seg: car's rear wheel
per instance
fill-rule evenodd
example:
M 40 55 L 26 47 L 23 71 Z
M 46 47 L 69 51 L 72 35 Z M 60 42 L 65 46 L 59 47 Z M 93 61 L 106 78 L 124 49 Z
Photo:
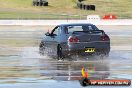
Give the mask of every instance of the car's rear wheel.
M 63 60 L 64 58 L 62 51 L 62 48 L 59 44 L 57 47 L 57 59 L 59 60 Z

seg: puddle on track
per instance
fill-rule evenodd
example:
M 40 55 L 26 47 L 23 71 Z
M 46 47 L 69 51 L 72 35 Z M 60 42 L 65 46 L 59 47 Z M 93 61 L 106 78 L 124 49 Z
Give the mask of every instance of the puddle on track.
M 85 60 L 70 61 L 66 60 L 62 61 L 58 61 L 52 58 L 50 58 L 47 56 L 41 56 L 38 52 L 38 47 L 22 47 L 20 53 L 16 55 L 15 54 L 10 56 L 0 56 L 0 83 L 7 83 L 9 82 L 14 83 L 12 82 L 16 83 L 27 82 L 25 83 L 35 82 L 37 83 L 42 81 L 46 79 L 62 80 L 76 80 L 80 78 L 81 76 L 81 68 L 84 66 L 89 71 L 90 75 L 90 77 L 101 78 L 105 77 L 114 78 L 121 78 L 129 79 L 131 78 L 132 70 L 132 63 L 131 65 L 132 59 L 128 57 L 131 55 L 132 55 L 132 51 L 112 51 L 110 54 L 109 58 L 108 58 L 105 60 L 101 60 L 97 61 L 91 60 L 83 61 Z M 93 59 L 95 58 L 93 57 L 92 57 Z

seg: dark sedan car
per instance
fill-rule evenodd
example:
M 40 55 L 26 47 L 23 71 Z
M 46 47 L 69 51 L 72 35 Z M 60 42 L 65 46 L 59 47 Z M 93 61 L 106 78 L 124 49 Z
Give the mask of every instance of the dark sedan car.
M 109 55 L 110 49 L 110 39 L 108 35 L 102 30 L 99 30 L 95 25 L 91 24 L 63 24 L 55 27 L 51 32 L 52 33 L 47 32 L 43 38 L 40 44 L 39 49 L 39 50 L 42 55 L 47 54 L 45 55 L 57 56 L 59 60 L 69 56 L 76 55 L 86 56 L 93 55 L 98 55 L 102 54 L 105 55 Z

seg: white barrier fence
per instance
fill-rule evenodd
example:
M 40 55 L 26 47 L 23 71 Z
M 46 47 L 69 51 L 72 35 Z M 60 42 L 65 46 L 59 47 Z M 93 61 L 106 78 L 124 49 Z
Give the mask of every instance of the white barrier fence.
M 35 25 L 33 26 L 38 25 L 56 25 L 60 24 L 73 23 L 91 23 L 97 25 L 132 25 L 132 19 L 124 19 L 110 20 L 97 20 L 92 19 L 90 20 L 0 20 L 0 25 Z

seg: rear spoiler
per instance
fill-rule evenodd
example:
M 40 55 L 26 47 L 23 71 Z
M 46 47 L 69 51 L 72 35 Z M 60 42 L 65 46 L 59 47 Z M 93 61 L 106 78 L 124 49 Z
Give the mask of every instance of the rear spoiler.
M 103 36 L 104 34 L 105 36 L 105 32 L 102 30 L 91 30 L 87 31 L 74 31 L 73 34 L 77 33 L 75 32 L 79 32 L 92 33 L 97 33 L 101 32 Z

